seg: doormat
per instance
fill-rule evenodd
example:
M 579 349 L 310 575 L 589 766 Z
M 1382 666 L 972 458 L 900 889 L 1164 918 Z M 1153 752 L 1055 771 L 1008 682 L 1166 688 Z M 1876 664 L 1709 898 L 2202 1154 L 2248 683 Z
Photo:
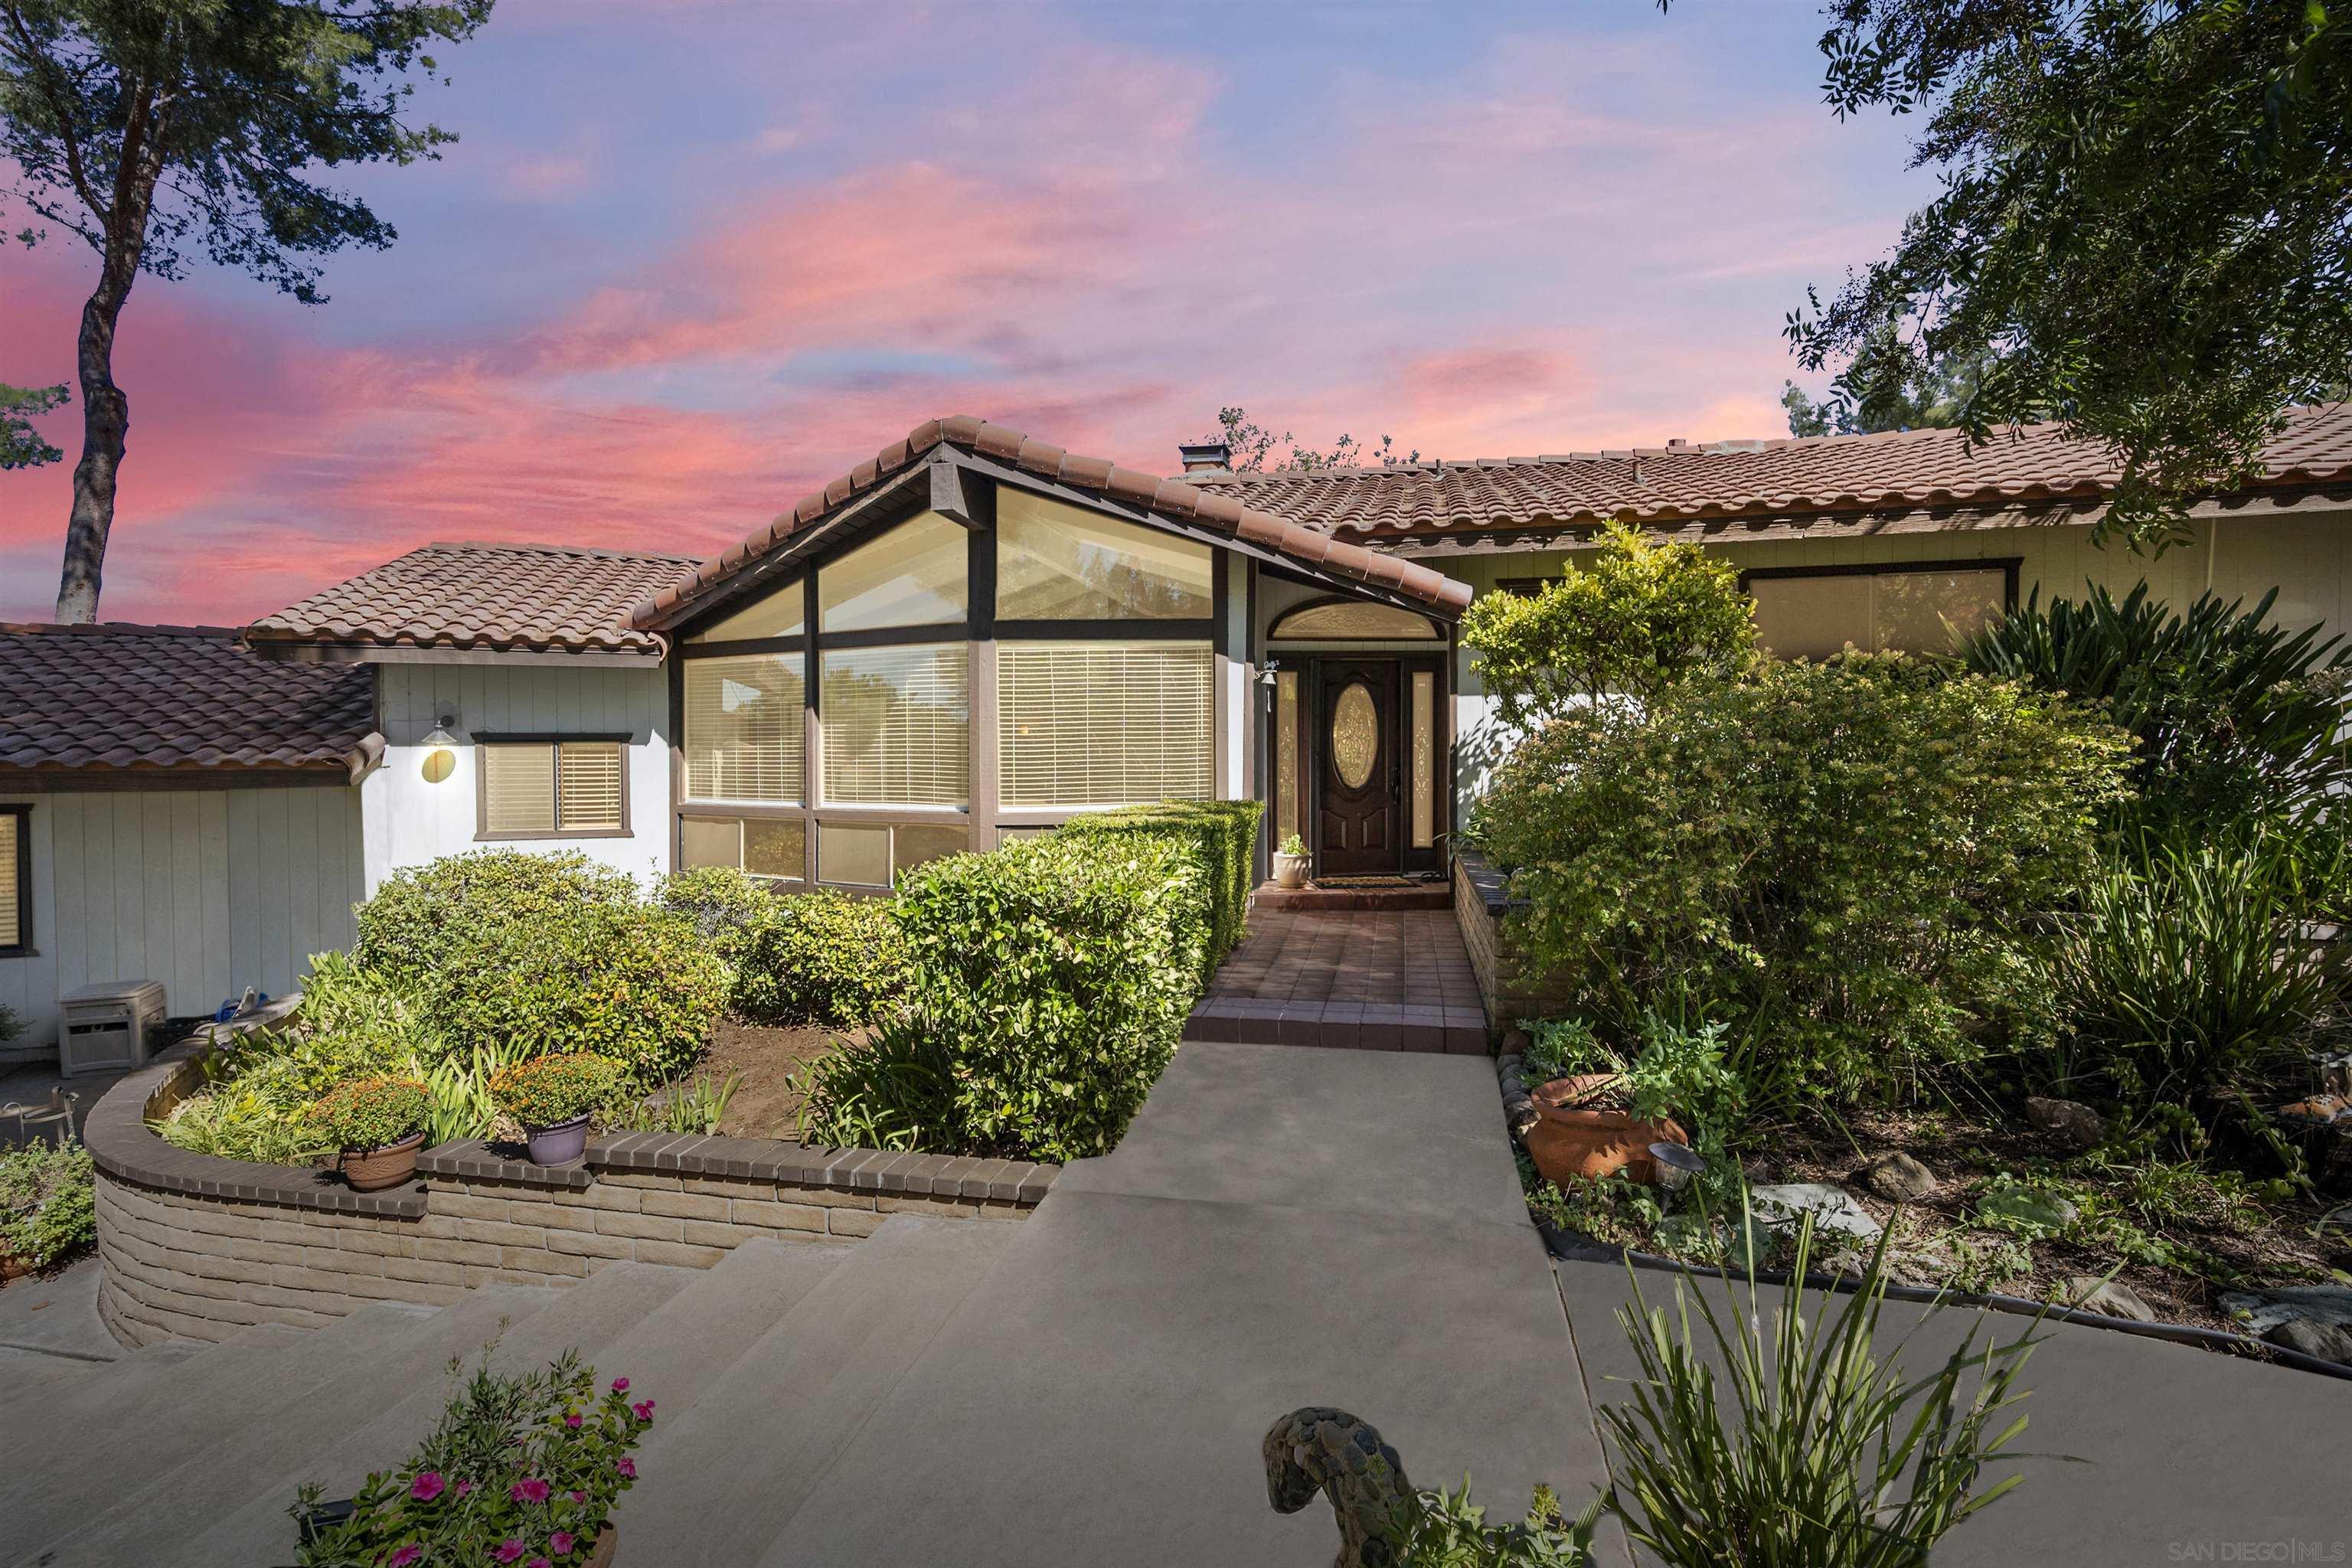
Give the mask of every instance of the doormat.
M 1339 889 L 1402 889 L 1422 887 L 1426 885 L 1419 880 L 1394 874 L 1370 874 L 1349 876 L 1325 876 L 1312 879 L 1312 886 L 1318 888 Z

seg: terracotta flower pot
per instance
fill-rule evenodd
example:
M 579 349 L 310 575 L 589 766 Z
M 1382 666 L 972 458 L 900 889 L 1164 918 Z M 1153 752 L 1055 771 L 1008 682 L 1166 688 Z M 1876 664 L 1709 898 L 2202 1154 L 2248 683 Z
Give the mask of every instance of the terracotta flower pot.
M 425 1135 L 422 1130 L 397 1142 L 373 1150 L 363 1151 L 343 1150 L 340 1165 L 348 1184 L 354 1191 L 372 1192 L 400 1184 L 413 1178 Z
M 1615 1074 L 1589 1074 L 1553 1080 L 1529 1091 L 1538 1117 L 1524 1136 L 1524 1143 L 1540 1175 L 1555 1184 L 1575 1177 L 1596 1179 L 1621 1173 L 1634 1182 L 1655 1184 L 1659 1178 L 1658 1163 L 1646 1152 L 1651 1143 L 1662 1142 L 1688 1146 L 1685 1131 L 1670 1119 L 1641 1119 L 1621 1111 L 1592 1106 L 1618 1081 Z
M 615 1555 L 617 1544 L 617 1527 L 608 1521 L 601 1530 L 593 1550 L 585 1560 L 583 1568 L 610 1568 Z
M 546 1128 L 525 1127 L 529 1154 L 532 1162 L 543 1165 L 554 1165 L 571 1163 L 583 1158 L 590 1121 L 586 1113 Z

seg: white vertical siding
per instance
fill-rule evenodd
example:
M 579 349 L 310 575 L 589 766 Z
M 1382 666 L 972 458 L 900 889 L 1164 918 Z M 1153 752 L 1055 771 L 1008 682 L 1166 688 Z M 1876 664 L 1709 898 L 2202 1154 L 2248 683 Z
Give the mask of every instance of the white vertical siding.
M 210 789 L 0 795 L 0 801 L 31 803 L 33 954 L 0 959 L 0 998 L 32 1026 L 16 1046 L 45 1046 L 56 1040 L 58 995 L 90 984 L 126 979 L 162 981 L 173 1015 L 203 1014 L 251 984 L 278 995 L 295 989 L 310 953 L 351 945 L 359 885 L 360 791 L 345 784 L 253 789 Z
M 477 848 L 478 775 L 471 738 L 478 733 L 627 733 L 629 834 L 622 837 L 504 842 L 500 847 L 574 850 L 644 878 L 667 870 L 669 860 L 670 762 L 667 683 L 661 668 L 390 664 L 378 667 L 382 722 L 387 743 L 383 763 L 363 781 L 363 880 L 371 891 L 394 870 Z M 457 770 L 439 784 L 425 782 L 422 771 L 430 749 L 422 743 L 441 713 L 455 715 Z

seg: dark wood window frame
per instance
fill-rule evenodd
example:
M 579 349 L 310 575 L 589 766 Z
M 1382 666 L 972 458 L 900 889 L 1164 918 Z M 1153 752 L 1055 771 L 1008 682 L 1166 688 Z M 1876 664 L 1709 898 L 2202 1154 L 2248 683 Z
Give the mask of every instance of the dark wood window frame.
M 0 958 L 37 956 L 34 942 L 32 898 L 32 852 L 30 820 L 33 806 L 29 804 L 0 805 L 0 820 L 7 821 L 14 838 L 16 864 L 16 937 L 15 942 L 0 946 Z
M 514 732 L 477 732 L 472 738 L 476 755 L 477 843 L 503 843 L 561 840 L 621 839 L 633 837 L 630 783 L 630 752 L 635 740 L 631 733 L 604 731 L 572 733 Z M 565 744 L 617 744 L 620 757 L 620 826 L 566 829 L 559 826 L 550 830 L 500 833 L 490 830 L 488 818 L 488 751 L 492 747 L 547 746 L 558 749 L 554 763 L 555 808 L 561 824 L 561 747 Z

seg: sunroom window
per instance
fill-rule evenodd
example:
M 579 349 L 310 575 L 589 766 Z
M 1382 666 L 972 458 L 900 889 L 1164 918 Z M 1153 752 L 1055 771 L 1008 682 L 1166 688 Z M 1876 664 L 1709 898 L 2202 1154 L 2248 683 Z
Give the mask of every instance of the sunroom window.
M 824 565 L 817 573 L 821 634 L 961 623 L 967 619 L 969 536 L 961 526 L 935 513 L 925 513 Z
M 965 806 L 969 800 L 969 681 L 966 647 L 961 643 L 824 650 L 821 655 L 820 724 L 822 736 L 824 799 L 826 804 L 903 806 Z
M 1142 803 L 1171 797 L 1204 798 L 1211 793 L 1213 749 L 1213 652 L 1206 643 L 1121 642 L 1005 643 L 997 654 L 1001 795 L 1004 806 L 1019 808 L 1083 807 Z
M 998 616 L 1007 620 L 1087 619 L 1199 619 L 1213 614 L 1212 552 L 1207 545 L 1096 516 L 1023 491 L 1000 489 L 998 504 Z
M 796 652 L 689 659 L 684 665 L 686 792 L 689 799 L 798 804 L 803 793 L 804 685 L 803 654 Z

